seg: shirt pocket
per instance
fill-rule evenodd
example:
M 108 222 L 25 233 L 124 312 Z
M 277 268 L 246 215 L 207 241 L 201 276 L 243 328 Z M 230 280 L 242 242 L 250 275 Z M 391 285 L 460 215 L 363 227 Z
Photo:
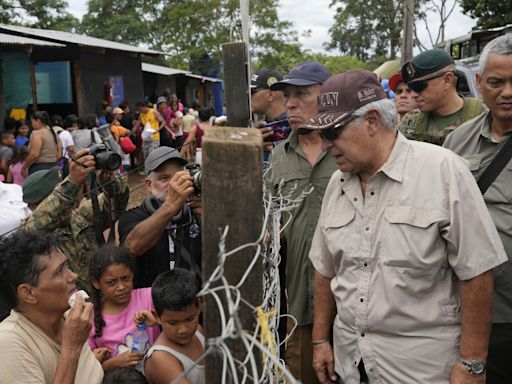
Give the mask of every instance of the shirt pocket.
M 384 251 L 381 255 L 382 265 L 391 267 L 415 269 L 417 274 L 432 273 L 438 271 L 440 267 L 447 267 L 445 244 L 440 234 L 440 224 L 447 219 L 447 214 L 438 210 L 404 206 L 400 207 L 388 207 L 384 214 L 385 220 L 384 237 L 382 241 L 384 245 Z
M 336 270 L 339 270 L 343 259 L 353 258 L 354 254 L 358 247 L 358 239 L 354 224 L 356 211 L 354 206 L 347 204 L 341 210 L 337 210 L 329 215 L 325 221 L 324 229 L 325 241 L 330 253 L 333 257 L 333 260 Z

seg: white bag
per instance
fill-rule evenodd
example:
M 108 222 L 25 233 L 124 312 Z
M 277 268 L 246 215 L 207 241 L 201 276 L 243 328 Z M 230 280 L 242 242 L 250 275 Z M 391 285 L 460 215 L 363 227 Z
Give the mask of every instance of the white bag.
M 144 127 L 143 132 L 142 130 L 141 136 L 143 141 L 151 141 L 153 137 L 153 134 L 157 132 L 156 130 L 151 127 L 149 121 Z

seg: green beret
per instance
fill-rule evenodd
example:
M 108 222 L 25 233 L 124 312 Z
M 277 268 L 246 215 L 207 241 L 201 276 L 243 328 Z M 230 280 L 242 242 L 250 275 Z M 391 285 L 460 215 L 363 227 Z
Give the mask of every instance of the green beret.
M 402 66 L 401 72 L 402 80 L 403 78 L 406 84 L 416 79 L 437 71 L 455 62 L 449 53 L 440 49 L 432 49 L 421 53 L 413 58 L 411 61 L 407 62 Z
M 28 204 L 33 203 L 38 203 L 48 196 L 52 192 L 55 187 L 61 180 L 60 168 L 56 166 L 49 169 L 37 171 L 29 175 L 25 180 L 23 187 L 23 201 Z

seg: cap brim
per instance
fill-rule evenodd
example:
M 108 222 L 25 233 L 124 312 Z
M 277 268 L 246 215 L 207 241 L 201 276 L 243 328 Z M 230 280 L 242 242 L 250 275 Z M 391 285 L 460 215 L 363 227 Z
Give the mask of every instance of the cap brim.
M 166 162 L 171 160 L 175 160 L 179 162 L 184 166 L 187 165 L 187 161 L 184 159 L 173 154 L 170 154 L 166 156 L 163 156 L 152 162 L 151 168 L 145 169 L 145 173 L 146 177 L 150 173 L 154 171 L 159 167 Z
M 291 78 L 293 79 L 285 79 L 273 84 L 270 88 L 272 90 L 283 90 L 287 85 L 300 86 L 307 86 L 316 84 L 320 84 L 319 82 L 310 80 L 301 79 L 295 78 Z
M 308 121 L 307 125 L 304 128 L 312 130 L 322 130 L 330 128 L 338 124 L 344 125 L 347 121 L 348 122 L 354 118 L 353 114 L 353 110 L 349 111 L 341 112 L 322 113 L 317 115 Z

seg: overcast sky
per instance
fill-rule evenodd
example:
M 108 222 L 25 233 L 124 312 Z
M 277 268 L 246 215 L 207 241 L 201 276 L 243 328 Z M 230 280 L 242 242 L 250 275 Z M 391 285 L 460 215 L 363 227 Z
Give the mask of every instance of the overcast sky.
M 300 37 L 300 41 L 304 48 L 308 49 L 314 52 L 326 52 L 322 45 L 329 40 L 329 35 L 328 31 L 334 20 L 335 8 L 329 8 L 330 0 L 318 0 L 303 2 L 299 5 L 297 0 L 280 0 L 280 5 L 278 9 L 279 15 L 282 20 L 289 20 L 295 22 L 295 27 L 300 34 L 304 31 L 311 30 L 310 37 Z M 462 14 L 458 5 L 456 9 L 449 19 L 445 35 L 446 39 L 461 36 L 469 32 L 476 23 L 474 20 Z M 71 13 L 80 18 L 87 10 L 85 1 L 81 0 L 68 0 Z M 429 47 L 430 45 L 427 33 L 423 23 L 418 24 L 419 37 L 422 42 Z M 436 31 L 439 26 L 438 16 L 434 15 L 430 15 L 429 20 L 429 25 L 432 31 Z M 453 4 L 452 0 L 448 0 L 448 4 Z M 333 54 L 337 54 L 340 52 L 329 52 Z

